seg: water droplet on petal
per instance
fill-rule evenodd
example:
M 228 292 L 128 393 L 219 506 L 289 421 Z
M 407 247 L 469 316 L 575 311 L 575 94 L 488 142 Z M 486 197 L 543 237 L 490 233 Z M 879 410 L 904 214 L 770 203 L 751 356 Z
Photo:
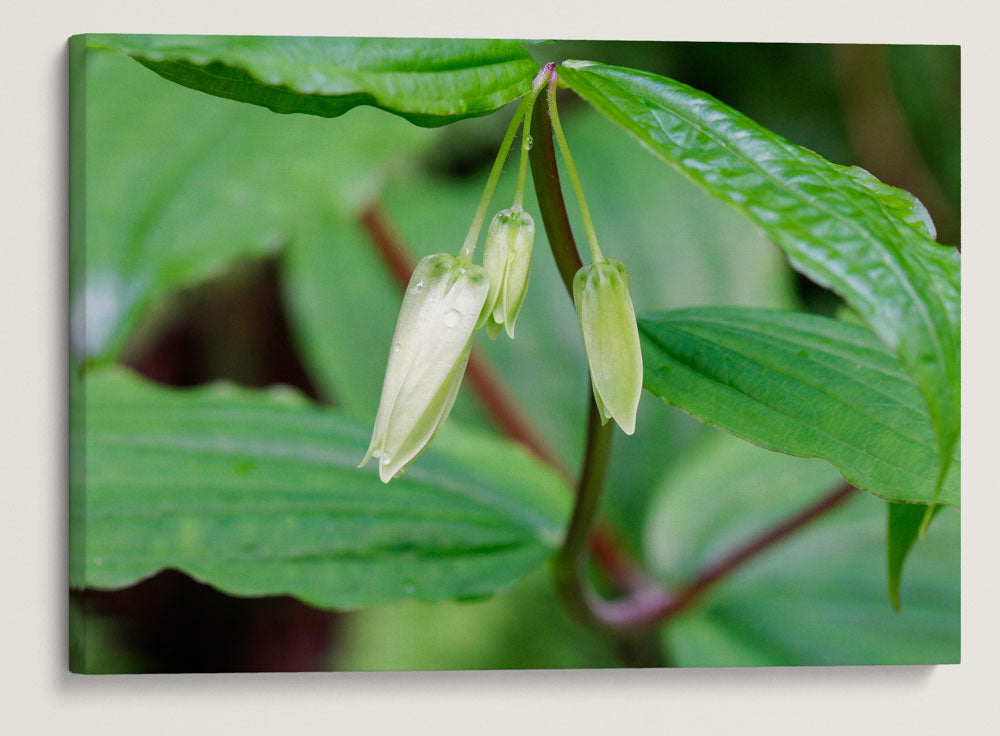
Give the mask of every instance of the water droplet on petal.
M 444 314 L 443 321 L 446 327 L 453 328 L 459 324 L 462 316 L 460 311 L 455 309 L 450 309 Z
M 391 350 L 392 353 L 396 353 L 400 352 L 401 348 L 401 344 L 400 343 L 396 343 L 392 345 Z
M 383 452 L 380 459 L 382 465 L 387 465 L 391 463 L 392 459 L 392 455 L 389 453 Z

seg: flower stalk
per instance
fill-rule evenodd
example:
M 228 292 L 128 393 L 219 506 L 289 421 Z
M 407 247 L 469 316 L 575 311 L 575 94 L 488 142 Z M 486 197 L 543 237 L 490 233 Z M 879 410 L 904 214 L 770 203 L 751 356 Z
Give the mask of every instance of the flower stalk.
M 557 77 L 553 71 L 550 79 L 547 91 L 547 98 L 552 130 L 567 168 L 581 214 L 593 261 L 597 262 L 603 260 L 589 208 L 586 201 L 579 175 L 576 168 L 559 118 L 556 97 Z
M 517 131 L 523 122 L 530 119 L 530 114 L 539 90 L 537 80 L 531 91 L 522 97 L 505 133 L 469 230 L 459 253 L 459 258 L 470 264 L 491 201 Z M 514 203 L 519 207 L 523 201 L 524 175 L 519 171 L 518 187 Z M 527 165 L 525 158 L 525 145 L 529 151 L 531 146 L 525 123 L 525 134 L 522 143 L 522 158 L 520 169 L 525 170 Z
M 674 592 L 637 574 L 635 585 L 621 598 L 606 601 L 594 592 L 586 577 L 587 543 L 596 524 L 610 452 L 613 431 L 611 425 L 602 422 L 595 398 L 591 395 L 583 463 L 573 512 L 562 547 L 554 561 L 555 582 L 561 597 L 568 608 L 581 622 L 624 640 L 659 626 L 685 610 L 721 581 L 755 557 L 845 502 L 857 491 L 851 485 L 843 484 L 807 507 L 725 554 L 699 571 Z M 535 143 L 531 152 L 532 174 L 539 206 L 550 247 L 567 291 L 572 297 L 574 276 L 583 265 L 577 250 L 563 199 L 556 162 L 550 108 L 538 108 L 532 117 L 531 130 Z M 554 64 L 545 67 L 554 76 Z
M 514 209 L 501 212 L 490 226 L 484 268 L 471 262 L 485 216 L 516 133 L 529 114 L 541 86 L 536 84 L 521 100 L 509 124 L 463 245 L 456 257 L 442 252 L 422 258 L 413 271 L 397 320 L 370 446 L 359 467 L 376 457 L 381 481 L 386 482 L 399 475 L 434 438 L 454 405 L 470 355 L 473 331 L 488 320 L 491 338 L 505 326 L 511 338 L 527 285 L 534 231 L 533 220 L 522 208 L 529 141 L 522 141 L 522 160 Z

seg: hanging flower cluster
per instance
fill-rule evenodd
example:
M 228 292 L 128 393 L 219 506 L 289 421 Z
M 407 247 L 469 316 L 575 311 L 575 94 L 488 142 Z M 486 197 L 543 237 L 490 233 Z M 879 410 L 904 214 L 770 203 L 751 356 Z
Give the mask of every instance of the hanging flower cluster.
M 361 465 L 376 457 L 380 479 L 385 483 L 400 474 L 434 438 L 453 407 L 470 354 L 474 330 L 484 325 L 491 340 L 505 330 L 513 340 L 515 323 L 527 292 L 535 230 L 533 218 L 522 208 L 531 138 L 527 133 L 533 104 L 544 83 L 549 80 L 548 104 L 554 132 L 574 186 L 589 241 L 593 262 L 580 268 L 573 281 L 573 295 L 590 370 L 595 401 L 604 423 L 613 418 L 625 433 L 633 434 L 642 382 L 642 360 L 627 271 L 621 262 L 603 257 L 556 109 L 553 82 L 545 69 L 517 109 L 504 138 L 466 240 L 457 256 L 439 253 L 422 258 L 414 270 L 397 319 L 371 442 Z M 513 206 L 496 214 L 487 230 L 482 267 L 471 262 L 490 202 L 512 142 L 523 120 L 524 126 L 518 182 Z

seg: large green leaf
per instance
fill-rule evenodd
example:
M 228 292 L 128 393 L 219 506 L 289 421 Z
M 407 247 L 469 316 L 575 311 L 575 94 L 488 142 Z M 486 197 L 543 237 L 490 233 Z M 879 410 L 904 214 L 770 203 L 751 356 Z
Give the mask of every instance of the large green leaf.
M 927 409 L 894 355 L 866 328 L 815 315 L 767 310 L 731 308 L 700 308 L 661 313 L 639 318 L 645 368 L 645 388 L 704 421 L 771 450 L 828 460 L 854 485 L 890 500 L 929 504 L 935 497 L 940 462 Z M 960 460 L 955 456 L 939 497 L 942 503 L 960 505 Z
M 401 478 L 383 486 L 373 468 L 356 469 L 369 439 L 370 427 L 314 407 L 286 389 L 263 393 L 223 386 L 178 391 L 152 385 L 131 374 L 113 369 L 93 372 L 86 385 L 86 506 L 72 511 L 86 516 L 86 587 L 124 587 L 165 568 L 176 568 L 233 595 L 290 594 L 317 606 L 348 609 L 412 598 L 429 601 L 487 596 L 509 586 L 556 550 L 568 512 L 569 494 L 558 476 L 509 442 L 451 426 Z
M 397 114 L 421 126 L 433 127 L 492 112 L 526 93 L 539 67 L 520 43 L 506 40 L 228 36 L 114 35 L 88 38 L 95 47 L 119 49 L 173 82 L 214 95 L 259 105 L 279 113 L 304 113 L 334 118 L 359 105 L 372 105 Z
M 670 657 L 679 666 L 839 665 L 956 663 L 960 658 L 959 577 L 959 515 L 949 509 L 941 513 L 931 532 L 913 551 L 913 565 L 902 588 L 907 605 L 899 615 L 888 605 L 885 593 L 885 503 L 860 492 L 731 573 L 694 606 L 664 626 L 662 635 Z M 771 453 L 718 432 L 671 470 L 656 489 L 645 533 L 647 562 L 660 578 L 676 584 L 824 495 L 838 482 L 837 473 L 824 462 Z
M 376 110 L 358 110 L 334 122 L 308 116 L 279 117 L 261 109 L 207 96 L 169 83 L 118 53 L 88 51 L 86 55 L 84 140 L 74 155 L 85 158 L 85 190 L 75 192 L 85 207 L 85 240 L 75 238 L 74 271 L 71 283 L 74 343 L 78 353 L 93 358 L 114 355 L 138 320 L 159 297 L 227 269 L 239 257 L 270 254 L 317 220 L 349 220 L 377 194 L 389 168 L 427 145 L 434 135 Z
M 719 101 L 684 84 L 654 74 L 590 62 L 568 62 L 558 68 L 560 79 L 659 157 L 713 195 L 733 205 L 754 220 L 785 252 L 796 269 L 845 298 L 899 356 L 926 401 L 944 462 L 939 472 L 943 475 L 960 431 L 960 278 L 958 253 L 931 241 L 929 219 L 918 202 L 857 169 L 834 165 L 812 151 L 795 146 Z

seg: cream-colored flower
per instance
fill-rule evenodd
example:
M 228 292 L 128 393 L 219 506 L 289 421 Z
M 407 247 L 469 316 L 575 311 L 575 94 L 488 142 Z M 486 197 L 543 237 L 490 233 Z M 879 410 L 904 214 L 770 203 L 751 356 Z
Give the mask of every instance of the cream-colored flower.
M 490 288 L 486 303 L 486 325 L 489 336 L 494 339 L 504 327 L 510 337 L 514 338 L 515 322 L 524 300 L 529 278 L 535 229 L 533 220 L 529 214 L 520 208 L 501 210 L 493 219 L 488 231 L 484 248 L 483 265 L 489 277 Z
M 603 259 L 581 268 L 574 277 L 573 292 L 586 353 L 588 359 L 595 399 L 604 423 L 612 417 L 626 434 L 633 435 L 643 378 L 642 359 L 636 320 L 630 294 L 629 279 L 625 266 L 617 260 Z
M 455 401 L 470 353 L 472 334 L 482 313 L 489 289 L 489 280 L 484 269 L 447 254 L 435 254 L 423 258 L 415 268 L 402 303 L 390 351 L 371 443 L 361 466 L 372 457 L 378 458 L 380 478 L 384 483 L 397 476 L 431 441 L 447 417 Z

